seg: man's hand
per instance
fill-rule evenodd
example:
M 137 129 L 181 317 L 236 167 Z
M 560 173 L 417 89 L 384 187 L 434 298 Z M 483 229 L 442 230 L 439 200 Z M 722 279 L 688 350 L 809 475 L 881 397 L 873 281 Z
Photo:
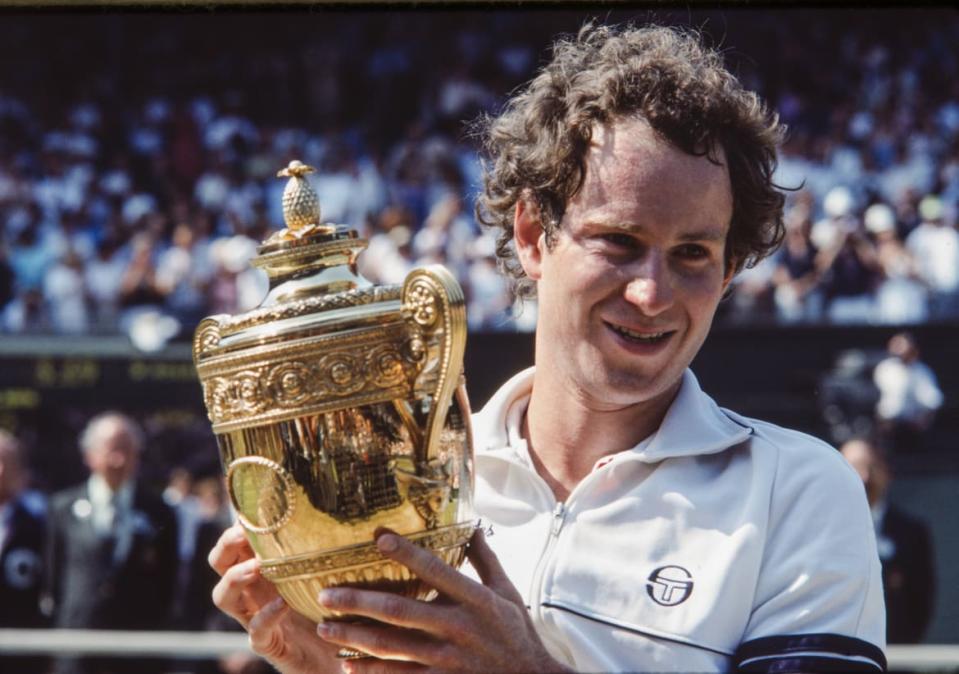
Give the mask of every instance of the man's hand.
M 386 593 L 345 588 L 326 589 L 320 595 L 320 601 L 327 608 L 349 614 L 369 617 L 384 624 L 374 625 L 328 622 L 318 625 L 317 632 L 330 643 L 360 651 L 374 657 L 347 661 L 343 670 L 352 674 L 375 674 L 389 672 L 510 672 L 537 673 L 570 671 L 551 658 L 536 633 L 522 599 L 488 546 L 481 532 L 477 530 L 470 544 L 469 558 L 484 584 L 479 584 L 466 577 L 429 552 L 392 533 L 383 533 L 377 537 L 377 546 L 384 555 L 402 564 L 442 594 L 435 602 L 424 602 Z
M 209 563 L 222 578 L 213 590 L 213 601 L 218 608 L 238 621 L 249 634 L 251 650 L 269 660 L 283 674 L 307 674 L 340 672 L 342 662 L 335 657 L 337 649 L 317 638 L 315 623 L 292 611 L 276 591 L 273 585 L 260 575 L 258 563 L 240 525 L 235 525 L 224 532 L 209 555 Z

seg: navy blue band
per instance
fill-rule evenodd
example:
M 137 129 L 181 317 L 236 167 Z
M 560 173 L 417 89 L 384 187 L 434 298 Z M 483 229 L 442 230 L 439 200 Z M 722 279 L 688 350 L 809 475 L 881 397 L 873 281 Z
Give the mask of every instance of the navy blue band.
M 756 639 L 741 644 L 734 655 L 733 660 L 735 671 L 781 673 L 806 671 L 811 672 L 859 671 L 866 672 L 885 671 L 887 666 L 885 655 L 880 648 L 864 640 L 836 634 L 822 633 L 816 634 L 781 635 Z M 849 660 L 850 656 L 869 660 Z

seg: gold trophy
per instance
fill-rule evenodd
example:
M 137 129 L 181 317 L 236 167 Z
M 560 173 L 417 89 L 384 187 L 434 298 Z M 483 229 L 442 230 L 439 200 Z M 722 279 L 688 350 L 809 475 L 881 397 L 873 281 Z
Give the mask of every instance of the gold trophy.
M 473 477 L 470 412 L 461 373 L 467 328 L 463 292 L 451 274 L 439 265 L 411 271 L 402 285 L 374 286 L 356 272 L 356 257 L 368 244 L 347 227 L 321 224 L 318 197 L 304 177 L 314 169 L 294 160 L 278 176 L 290 177 L 282 198 L 286 227 L 263 242 L 251 264 L 267 271 L 270 289 L 259 307 L 245 314 L 209 316 L 199 323 L 193 340 L 193 356 L 225 472 L 229 496 L 266 577 L 294 610 L 315 621 L 344 618 L 321 607 L 316 599 L 322 588 L 344 585 L 389 591 L 426 600 L 433 590 L 403 567 L 383 557 L 374 546 L 374 531 L 386 527 L 426 548 L 454 567 L 461 565 L 475 523 L 472 506 Z

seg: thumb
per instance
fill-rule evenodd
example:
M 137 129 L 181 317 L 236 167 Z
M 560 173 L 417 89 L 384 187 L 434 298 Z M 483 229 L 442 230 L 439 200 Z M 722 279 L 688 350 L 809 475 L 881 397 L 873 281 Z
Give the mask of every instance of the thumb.
M 251 650 L 258 654 L 270 659 L 281 657 L 287 645 L 283 643 L 283 631 L 280 626 L 280 622 L 288 613 L 290 609 L 282 597 L 276 597 L 255 614 L 248 625 L 249 638 Z

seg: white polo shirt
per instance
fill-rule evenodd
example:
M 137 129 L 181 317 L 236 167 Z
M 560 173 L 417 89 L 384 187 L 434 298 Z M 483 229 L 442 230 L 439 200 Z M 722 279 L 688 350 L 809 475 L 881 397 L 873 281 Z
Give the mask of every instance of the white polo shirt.
M 875 671 L 884 670 L 885 621 L 880 568 L 872 522 L 862 483 L 838 452 L 815 438 L 721 410 L 701 389 L 689 370 L 658 432 L 635 447 L 598 463 L 563 503 L 557 503 L 550 489 L 533 468 L 520 429 L 534 377 L 530 368 L 509 380 L 473 419 L 476 456 L 476 510 L 494 528 L 489 542 L 528 606 L 536 629 L 553 656 L 580 672 Z

